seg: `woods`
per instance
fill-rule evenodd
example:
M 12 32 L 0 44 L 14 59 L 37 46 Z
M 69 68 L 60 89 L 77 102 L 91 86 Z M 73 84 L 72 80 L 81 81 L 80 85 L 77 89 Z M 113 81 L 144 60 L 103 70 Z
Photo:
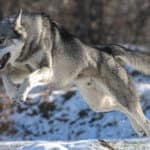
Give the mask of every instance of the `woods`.
M 27 0 L 26 1 L 20 0 L 4 0 L 6 1 L 0 0 L 0 17 L 1 19 L 5 17 L 13 14 L 18 12 L 22 8 L 26 12 L 41 12 L 39 11 L 45 12 L 51 16 L 55 20 L 62 24 L 83 41 L 89 44 L 112 43 L 135 44 L 139 45 L 150 46 L 150 31 L 149 33 L 150 27 L 150 0 L 126 0 L 122 1 L 118 0 L 112 1 L 114 0 L 81 0 L 83 1 L 77 0 L 70 0 L 72 1 L 66 0 L 31 0 L 33 1 Z

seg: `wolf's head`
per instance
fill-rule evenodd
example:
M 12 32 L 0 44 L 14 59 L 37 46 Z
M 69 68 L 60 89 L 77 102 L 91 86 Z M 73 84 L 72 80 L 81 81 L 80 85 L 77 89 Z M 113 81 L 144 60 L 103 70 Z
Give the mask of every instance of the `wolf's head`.
M 14 64 L 17 60 L 26 58 L 29 53 L 31 54 L 32 53 L 40 47 L 41 48 L 42 47 L 40 41 L 41 43 L 41 38 L 45 37 L 43 35 L 45 34 L 46 36 L 47 31 L 43 30 L 43 19 L 41 15 L 33 14 L 22 14 L 22 12 L 20 12 L 19 15 L 14 16 L 6 19 L 1 22 L 0 23 L 0 70 L 4 69 L 7 65 L 8 64 Z
M 23 47 L 24 43 L 22 35 L 16 30 L 16 27 L 20 24 L 21 18 L 21 12 L 18 16 L 10 18 L 5 19 L 4 21 L 0 22 L 0 69 L 4 69 L 8 63 L 14 63 L 14 62 L 20 54 L 21 50 Z

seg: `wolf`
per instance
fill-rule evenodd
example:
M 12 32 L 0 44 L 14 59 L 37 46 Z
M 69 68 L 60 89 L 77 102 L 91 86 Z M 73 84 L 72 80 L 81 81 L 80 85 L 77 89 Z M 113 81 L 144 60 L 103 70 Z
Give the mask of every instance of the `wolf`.
M 71 33 L 64 27 L 51 19 L 48 15 L 41 13 L 24 13 L 20 12 L 19 14 L 5 19 L 0 23 L 0 71 L 3 84 L 9 97 L 18 102 L 26 100 L 29 92 L 36 86 L 46 86 L 51 90 L 61 89 L 73 84 L 76 84 L 88 105 L 96 112 L 106 112 L 115 110 L 123 112 L 128 117 L 135 132 L 140 136 L 147 135 L 145 136 L 150 136 L 150 121 L 145 117 L 140 104 L 140 100 L 130 76 L 125 69 L 125 65 L 131 65 L 136 69 L 146 74 L 150 74 L 150 57 L 149 53 L 144 52 L 130 51 L 130 50 L 118 45 L 112 45 L 90 46 L 84 43 Z

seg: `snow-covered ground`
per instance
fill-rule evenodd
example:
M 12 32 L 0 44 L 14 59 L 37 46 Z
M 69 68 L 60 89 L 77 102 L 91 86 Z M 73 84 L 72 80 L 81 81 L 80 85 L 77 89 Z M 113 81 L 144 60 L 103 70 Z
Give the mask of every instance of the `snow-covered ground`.
M 0 149 L 3 150 L 149 150 L 150 148 L 150 139 L 143 139 L 137 140 L 139 139 L 129 140 L 123 140 L 125 141 L 117 140 L 118 141 L 112 140 L 107 141 L 101 140 L 92 140 L 88 139 L 90 140 L 82 140 L 65 142 L 63 141 L 25 141 L 7 142 L 0 142 Z
M 56 141 L 58 142 L 42 141 L 28 141 L 12 142 L 0 143 L 0 149 L 7 150 L 107 150 L 107 147 L 101 145 L 101 142 L 97 140 L 86 140 L 82 141 L 78 141 L 66 142 Z

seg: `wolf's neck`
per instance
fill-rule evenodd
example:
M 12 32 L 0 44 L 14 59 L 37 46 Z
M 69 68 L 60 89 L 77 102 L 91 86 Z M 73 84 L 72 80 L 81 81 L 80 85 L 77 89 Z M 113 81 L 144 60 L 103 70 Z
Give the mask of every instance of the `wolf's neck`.
M 62 46 L 66 46 L 71 42 L 73 43 L 75 38 L 76 37 L 69 32 L 61 25 L 58 24 L 54 22 L 51 22 L 51 26 L 52 34 L 53 38 L 52 36 L 53 42 L 53 48 L 56 49 L 60 49 L 60 46 L 62 49 Z

